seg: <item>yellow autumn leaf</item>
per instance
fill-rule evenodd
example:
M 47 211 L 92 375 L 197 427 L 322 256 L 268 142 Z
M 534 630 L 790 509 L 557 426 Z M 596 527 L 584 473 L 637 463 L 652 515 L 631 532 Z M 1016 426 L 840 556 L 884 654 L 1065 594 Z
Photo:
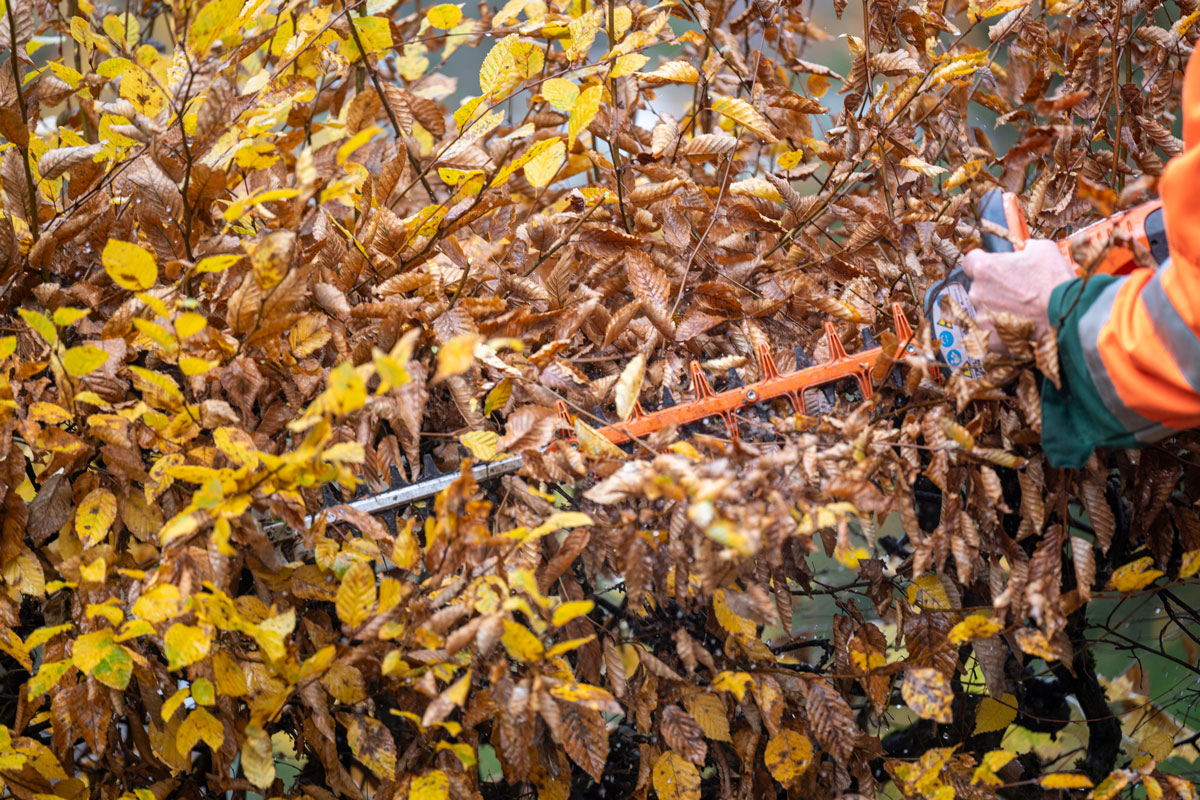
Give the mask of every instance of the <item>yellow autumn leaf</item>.
M 410 784 L 408 794 L 408 800 L 448 800 L 450 796 L 449 779 L 445 772 L 435 769 L 414 778 Z
M 179 727 L 176 734 L 176 741 L 179 751 L 189 753 L 201 740 L 215 752 L 220 750 L 225 737 L 225 726 L 207 710 L 202 708 L 197 708 L 191 712 Z
M 953 692 L 949 679 L 941 672 L 932 668 L 917 668 L 911 667 L 906 670 L 901 687 L 902 698 L 913 712 L 923 719 L 928 719 L 945 724 L 952 722 L 952 708 Z
M 201 660 L 208 655 L 211 645 L 211 636 L 203 628 L 176 622 L 169 628 L 164 636 L 164 650 L 168 660 L 168 669 L 177 670 Z
M 969 18 L 973 22 L 983 18 L 988 18 L 1000 15 L 1030 5 L 1031 0 L 991 0 L 980 3 L 975 0 L 971 0 L 968 9 Z
M 230 653 L 220 648 L 213 656 L 213 671 L 217 689 L 221 695 L 236 697 L 242 696 L 248 693 L 249 687 L 247 676 L 238 661 Z
M 711 684 L 711 688 L 716 691 L 724 691 L 733 693 L 737 698 L 741 702 L 749 685 L 753 680 L 752 676 L 744 672 L 738 672 L 722 671 L 715 676 Z
M 568 124 L 568 143 L 573 144 L 580 134 L 587 129 L 597 114 L 604 94 L 604 86 L 595 84 L 585 88 L 580 92 L 571 109 Z
M 188 41 L 189 48 L 196 54 L 202 56 L 206 54 L 215 41 L 221 38 L 230 27 L 237 24 L 239 11 L 242 6 L 242 0 L 212 0 L 201 8 L 191 26 Z
M 700 800 L 700 775 L 695 765 L 672 750 L 667 750 L 658 757 L 653 766 L 652 773 L 652 783 L 660 800 Z
M 919 604 L 925 608 L 937 610 L 948 610 L 953 607 L 946 590 L 939 577 L 934 574 L 918 575 L 909 586 L 907 591 L 909 602 L 913 604 Z
M 76 512 L 75 529 L 77 534 L 86 547 L 91 547 L 106 537 L 117 515 L 117 502 L 115 497 L 109 490 L 97 488 L 88 493 L 81 502 Z
M 590 600 L 581 600 L 564 602 L 555 608 L 552 617 L 552 624 L 555 626 L 562 626 L 575 619 L 586 615 L 594 609 L 595 603 Z
M 943 191 L 948 191 L 957 187 L 965 183 L 976 176 L 982 171 L 984 164 L 983 159 L 975 159 L 965 163 L 956 169 L 946 180 L 943 185 Z
M 580 94 L 580 88 L 571 81 L 561 78 L 550 78 L 541 84 L 540 95 L 558 111 L 566 113 L 570 112 Z
M 934 177 L 947 171 L 944 167 L 930 164 L 916 156 L 906 156 L 899 161 L 901 166 L 919 173 L 927 177 Z
M 52 321 L 58 327 L 68 327 L 87 316 L 90 312 L 89 310 L 69 307 L 62 307 L 54 310 Z
M 481 461 L 493 461 L 497 456 L 497 444 L 500 436 L 494 431 L 477 430 L 459 435 L 459 442 L 471 452 L 473 457 Z
M 642 68 L 649 61 L 649 57 L 641 53 L 630 53 L 618 57 L 614 63 L 612 70 L 611 77 L 616 78 L 622 77 L 633 74 Z
M 345 625 L 352 629 L 360 627 L 374 612 L 377 598 L 375 573 L 367 563 L 357 561 L 349 567 L 343 576 L 336 595 L 336 609 L 338 617 Z
M 594 521 L 590 515 L 584 512 L 576 511 L 561 511 L 553 513 L 548 517 L 531 532 L 532 535 L 538 536 L 564 529 L 596 525 Z
M 972 776 L 971 783 L 976 784 L 980 783 L 993 786 L 1003 785 L 1004 781 L 995 774 L 1016 757 L 1016 753 L 1006 750 L 993 750 L 984 754 Z
M 503 619 L 503 631 L 500 641 L 508 653 L 514 660 L 524 663 L 540 661 L 546 649 L 539 640 L 526 626 L 508 619 Z
M 62 357 L 62 364 L 67 373 L 73 377 L 84 377 L 104 365 L 108 359 L 108 353 L 104 350 L 93 345 L 82 345 L 67 349 Z
M 265 789 L 274 781 L 276 773 L 271 738 L 260 725 L 253 724 L 246 726 L 241 752 L 241 767 L 247 779 L 258 788 Z
M 103 583 L 107 572 L 105 559 L 99 558 L 89 564 L 80 566 L 80 574 L 82 582 L 93 583 Z
M 426 19 L 432 27 L 442 30 L 449 30 L 459 24 L 463 18 L 461 6 L 452 4 L 439 4 L 429 9 L 426 13 Z
M 390 780 L 395 777 L 397 757 L 394 741 L 390 732 L 382 722 L 367 716 L 355 715 L 341 718 L 347 722 L 347 741 L 355 757 L 381 779 Z
M 200 677 L 193 681 L 190 688 L 192 697 L 197 704 L 204 706 L 211 706 L 215 704 L 216 700 L 216 690 L 214 685 L 208 678 Z
M 812 743 L 807 736 L 789 729 L 783 729 L 770 738 L 765 751 L 764 760 L 772 776 L 781 784 L 788 786 L 803 774 L 812 762 L 814 749 Z
M 454 337 L 439 348 L 438 353 L 438 366 L 432 382 L 434 384 L 453 376 L 461 374 L 467 371 L 474 361 L 475 350 L 482 338 L 476 333 L 465 333 Z
M 542 149 L 529 161 L 524 165 L 523 170 L 525 177 L 533 187 L 540 189 L 548 185 L 558 173 L 566 159 L 566 148 L 561 139 L 553 139 L 551 145 Z
M 189 377 L 206 374 L 221 363 L 218 361 L 189 356 L 184 356 L 179 359 L 179 366 L 184 375 Z
M 949 640 L 956 645 L 967 641 L 990 637 L 1000 632 L 1001 626 L 993 617 L 978 614 L 972 614 L 953 626 L 947 635 Z
M 49 691 L 73 666 L 73 658 L 68 658 L 57 661 L 46 661 L 41 664 L 36 674 L 27 681 L 29 699 L 33 700 Z
M 1182 555 L 1179 577 L 1184 579 L 1189 578 L 1200 572 L 1200 549 L 1195 549 L 1186 552 Z
M 154 256 L 134 243 L 115 239 L 109 239 L 102 253 L 102 264 L 113 282 L 122 288 L 134 291 L 143 291 L 153 287 L 157 280 L 157 268 Z
M 580 452 L 590 456 L 597 457 L 612 458 L 622 460 L 626 458 L 626 453 L 582 419 L 576 415 L 574 422 L 574 429 L 578 442 Z
M 1163 731 L 1156 731 L 1147 734 L 1139 742 L 1141 749 L 1157 761 L 1163 761 L 1170 757 L 1171 753 L 1175 749 L 1174 738 L 1171 734 Z
M 615 391 L 617 411 L 621 420 L 627 420 L 631 414 L 640 394 L 646 370 L 646 357 L 644 353 L 637 353 L 624 368 L 617 382 Z
M 422 550 L 413 531 L 416 520 L 410 517 L 403 527 L 398 527 L 397 534 L 394 541 L 391 557 L 392 562 L 402 569 L 407 570 L 412 570 L 418 565 L 422 557 Z
M 639 73 L 639 78 L 643 81 L 652 85 L 659 85 L 667 83 L 680 83 L 689 84 L 696 83 L 700 76 L 695 66 L 688 61 L 676 60 L 663 64 L 653 71 L 648 73 Z
M 179 590 L 174 584 L 163 583 L 144 591 L 134 604 L 131 612 L 138 617 L 153 623 L 162 622 L 182 614 L 181 595 Z
M 599 30 L 601 22 L 601 9 L 593 8 L 570 22 L 568 28 L 570 43 L 566 49 L 565 54 L 566 58 L 571 61 L 585 56 L 592 45 Z
M 45 342 L 53 347 L 58 341 L 57 328 L 49 318 L 39 312 L 19 307 L 18 313 L 30 328 L 34 330 Z
M 731 737 L 728 717 L 725 706 L 720 696 L 711 692 L 699 692 L 688 696 L 684 700 L 684 704 L 687 710 L 694 718 L 706 737 L 715 741 L 732 742 Z
M 1038 782 L 1043 788 L 1056 789 L 1088 789 L 1093 787 L 1093 783 L 1086 775 L 1079 773 L 1060 772 L 1046 774 L 1039 777 Z
M 731 634 L 739 634 L 755 638 L 757 631 L 756 624 L 750 619 L 740 616 L 729 608 L 726 590 L 718 589 L 713 595 L 712 602 L 714 613 L 717 621 L 720 626 Z
M 987 696 L 981 700 L 976 712 L 974 735 L 1006 729 L 1015 719 L 1017 715 L 1017 701 L 1014 695 L 1006 693 L 998 700 Z
M 181 339 L 187 339 L 203 330 L 207 325 L 207 319 L 201 314 L 194 312 L 185 312 L 175 319 L 174 325 L 177 336 Z
M 243 256 L 239 254 L 226 254 L 207 257 L 198 261 L 193 268 L 193 272 L 202 273 L 221 273 L 240 261 Z
M 490 390 L 485 398 L 483 412 L 485 416 L 490 416 L 492 412 L 499 409 L 503 409 L 512 395 L 513 385 L 511 378 L 504 378 Z
M 778 141 L 770 129 L 770 125 L 766 118 L 750 103 L 740 98 L 725 96 L 717 96 L 712 105 L 712 109 L 757 134 L 768 143 Z
M 1154 562 L 1152 556 L 1145 556 L 1122 566 L 1114 571 L 1109 581 L 1109 586 L 1123 593 L 1136 591 L 1146 587 L 1165 574 L 1159 570 L 1151 568 Z
M 336 162 L 340 165 L 345 164 L 353 153 L 365 145 L 376 136 L 382 133 L 382 128 L 372 125 L 356 133 L 339 146 L 336 155 Z
M 546 652 L 546 656 L 547 660 L 552 661 L 557 657 L 574 650 L 596 639 L 595 634 L 588 634 L 587 636 L 558 642 Z

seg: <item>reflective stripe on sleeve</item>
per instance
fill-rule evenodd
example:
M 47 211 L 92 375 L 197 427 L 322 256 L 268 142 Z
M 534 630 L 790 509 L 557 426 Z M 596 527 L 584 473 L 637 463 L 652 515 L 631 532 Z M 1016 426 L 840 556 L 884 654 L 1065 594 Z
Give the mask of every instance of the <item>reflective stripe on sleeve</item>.
M 1146 442 L 1158 441 L 1174 432 L 1160 423 L 1148 419 L 1126 405 L 1121 398 L 1110 376 L 1101 356 L 1098 343 L 1101 330 L 1111 317 L 1114 302 L 1119 291 L 1126 284 L 1126 278 L 1113 282 L 1098 296 L 1079 321 L 1079 337 L 1089 375 L 1104 405 L 1122 426 L 1139 441 Z
M 1161 269 L 1146 285 L 1140 295 L 1158 338 L 1177 365 L 1181 373 L 1193 390 L 1200 392 L 1200 339 L 1184 320 L 1168 296 L 1162 283 Z

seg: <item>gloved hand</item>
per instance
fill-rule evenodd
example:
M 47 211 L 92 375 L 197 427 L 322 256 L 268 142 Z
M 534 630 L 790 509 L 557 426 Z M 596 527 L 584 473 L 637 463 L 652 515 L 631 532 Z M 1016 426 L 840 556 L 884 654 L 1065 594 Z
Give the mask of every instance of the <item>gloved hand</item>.
M 1054 289 L 1062 283 L 1076 277 L 1075 271 L 1053 241 L 1030 239 L 1022 250 L 1003 253 L 991 253 L 978 248 L 967 254 L 962 265 L 965 273 L 972 279 L 969 297 L 979 316 L 978 325 L 989 332 L 989 348 L 1002 354 L 1005 349 L 990 318 L 990 313 L 1006 312 L 1034 321 L 1038 337 L 1050 330 L 1048 307 Z

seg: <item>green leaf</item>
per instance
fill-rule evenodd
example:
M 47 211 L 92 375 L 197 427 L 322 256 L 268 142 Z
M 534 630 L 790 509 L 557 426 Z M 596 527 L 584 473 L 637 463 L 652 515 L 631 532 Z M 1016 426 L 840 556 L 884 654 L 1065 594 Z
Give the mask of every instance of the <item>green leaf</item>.
M 30 700 L 35 699 L 53 688 L 57 683 L 74 665 L 71 658 L 50 662 L 43 662 L 37 674 L 28 681 L 28 695 Z
M 127 688 L 132 674 L 132 658 L 128 651 L 120 645 L 112 643 L 100 660 L 91 670 L 91 674 L 99 681 L 107 686 L 123 691 Z

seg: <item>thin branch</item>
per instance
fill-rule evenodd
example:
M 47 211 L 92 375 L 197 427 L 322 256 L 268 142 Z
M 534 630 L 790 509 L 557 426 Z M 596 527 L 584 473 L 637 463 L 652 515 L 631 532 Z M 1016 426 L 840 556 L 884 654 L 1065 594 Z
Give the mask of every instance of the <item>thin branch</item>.
M 14 8 L 15 0 L 10 0 L 6 4 L 6 15 L 9 23 L 10 39 L 12 46 L 9 56 L 22 124 L 28 137 L 29 122 L 23 90 L 18 57 L 19 42 Z M 21 155 L 28 196 L 28 221 L 34 243 L 39 239 L 39 228 L 37 194 L 29 162 L 28 140 L 23 146 L 20 142 L 15 143 Z

